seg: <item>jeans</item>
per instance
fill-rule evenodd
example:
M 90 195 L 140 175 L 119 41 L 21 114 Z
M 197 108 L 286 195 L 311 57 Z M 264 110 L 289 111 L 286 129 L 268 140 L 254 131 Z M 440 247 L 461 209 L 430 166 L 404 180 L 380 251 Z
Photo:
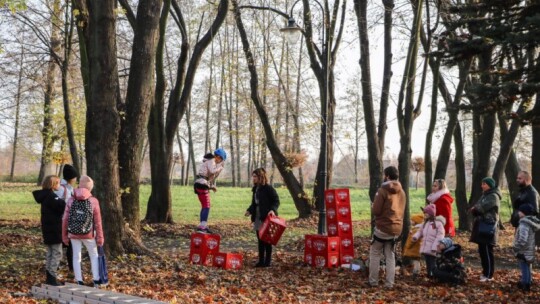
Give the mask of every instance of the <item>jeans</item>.
M 518 260 L 521 273 L 521 278 L 520 282 L 525 285 L 531 285 L 532 281 L 532 264 L 525 261 L 521 259 Z
M 377 229 L 376 228 L 374 233 L 380 238 L 389 241 L 381 242 L 374 239 L 370 247 L 369 262 L 369 284 L 372 286 L 377 286 L 379 280 L 380 260 L 384 254 L 385 259 L 386 271 L 386 278 L 385 287 L 393 287 L 394 283 L 395 275 L 395 245 L 393 241 L 394 236 L 386 234 L 382 232 Z
M 82 245 L 84 244 L 88 252 L 90 258 L 92 275 L 94 281 L 100 281 L 99 273 L 98 254 L 97 249 L 97 245 L 95 239 L 71 239 L 71 243 L 73 248 L 73 265 L 75 280 L 78 281 L 83 281 L 82 273 L 81 268 L 81 257 Z
M 494 262 L 493 247 L 495 246 L 488 244 L 478 244 L 478 250 L 480 255 L 483 272 L 482 273 L 484 277 L 491 278 L 493 277 L 494 269 Z
M 46 263 L 46 269 L 49 273 L 55 277 L 57 277 L 57 273 L 59 264 L 62 258 L 62 243 L 58 243 L 60 244 L 47 244 Z

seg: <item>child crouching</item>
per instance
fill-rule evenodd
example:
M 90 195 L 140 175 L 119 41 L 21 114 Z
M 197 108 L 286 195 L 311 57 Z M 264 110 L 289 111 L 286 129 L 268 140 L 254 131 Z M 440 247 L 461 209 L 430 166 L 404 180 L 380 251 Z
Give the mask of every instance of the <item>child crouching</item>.
M 446 237 L 439 241 L 437 249 L 438 253 L 436 263 L 436 267 L 433 272 L 433 276 L 438 282 L 445 283 L 462 284 L 466 283 L 466 274 L 461 253 L 461 245 L 453 243 L 452 239 Z

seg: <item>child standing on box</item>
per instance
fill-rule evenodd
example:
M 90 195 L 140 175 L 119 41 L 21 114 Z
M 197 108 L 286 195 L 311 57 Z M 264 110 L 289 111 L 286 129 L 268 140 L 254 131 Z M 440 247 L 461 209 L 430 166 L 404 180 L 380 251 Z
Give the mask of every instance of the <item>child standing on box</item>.
M 60 261 L 62 258 L 62 217 L 66 203 L 63 199 L 59 198 L 54 192 L 60 187 L 60 180 L 58 176 L 52 175 L 45 177 L 42 183 L 42 189 L 34 191 L 32 193 L 37 203 L 41 205 L 41 225 L 44 244 L 47 246 L 46 263 L 46 284 L 57 286 L 64 285 L 57 281 L 57 272 Z
M 437 247 L 440 240 L 444 238 L 445 234 L 445 218 L 442 216 L 435 217 L 436 211 L 436 207 L 434 204 L 430 204 L 423 208 L 425 219 L 422 229 L 420 229 L 413 235 L 413 241 L 415 242 L 422 238 L 420 251 L 425 258 L 428 277 L 432 277 L 434 268 L 436 267 L 436 261 Z
M 434 270 L 434 276 L 439 282 L 443 283 L 464 284 L 466 281 L 466 275 L 465 268 L 463 264 L 463 258 L 461 254 L 461 246 L 453 243 L 452 239 L 446 237 L 439 241 L 437 249 L 438 255 L 436 262 L 436 267 Z
M 412 273 L 414 279 L 418 276 L 420 272 L 420 263 L 421 259 L 420 248 L 421 242 L 416 242 L 412 240 L 414 234 L 420 230 L 424 221 L 424 217 L 423 214 L 416 214 L 411 217 L 411 229 L 404 248 L 403 257 L 407 258 L 410 260 L 413 267 Z
M 197 229 L 198 232 L 211 233 L 208 227 L 208 220 L 210 209 L 210 197 L 209 190 L 217 191 L 215 184 L 216 179 L 224 167 L 224 162 L 228 156 L 223 148 L 219 148 L 212 153 L 207 153 L 204 157 L 194 184 L 194 190 L 201 204 L 200 219 L 200 223 Z
M 252 179 L 254 186 L 252 189 L 252 200 L 251 204 L 247 210 L 244 216 L 250 216 L 257 236 L 258 244 L 259 260 L 255 267 L 269 267 L 271 263 L 272 245 L 261 240 L 258 232 L 267 216 L 277 216 L 277 211 L 280 204 L 279 197 L 276 191 L 268 182 L 265 169 L 263 168 L 257 168 L 252 173 Z
M 521 280 L 517 283 L 518 288 L 524 291 L 530 291 L 532 280 L 532 263 L 535 258 L 535 235 L 540 229 L 540 219 L 537 218 L 535 214 L 535 208 L 529 204 L 521 204 L 518 213 L 520 219 L 519 224 L 516 230 L 513 248 L 514 253 L 517 258 L 521 272 Z

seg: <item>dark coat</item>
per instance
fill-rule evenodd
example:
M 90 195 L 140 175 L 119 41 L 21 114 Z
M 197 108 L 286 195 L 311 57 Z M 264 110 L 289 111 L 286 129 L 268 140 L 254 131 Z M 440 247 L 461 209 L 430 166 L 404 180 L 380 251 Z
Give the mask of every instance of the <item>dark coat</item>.
M 35 190 L 32 193 L 37 203 L 41 205 L 41 224 L 43 239 L 45 244 L 58 244 L 62 243 L 62 218 L 66 204 L 64 200 L 60 198 L 50 189 Z
M 470 241 L 479 244 L 485 244 L 496 245 L 498 240 L 498 226 L 500 202 L 502 195 L 498 188 L 486 190 L 472 209 L 472 213 L 474 217 L 473 227 L 471 234 Z M 480 221 L 483 221 L 495 223 L 495 235 L 491 238 L 487 238 L 479 235 L 478 228 Z
M 252 188 L 252 200 L 251 204 L 247 210 L 251 215 L 251 221 L 255 223 L 256 217 L 256 211 L 257 205 L 255 201 L 255 196 L 257 196 L 259 202 L 260 220 L 262 223 L 266 219 L 267 215 L 270 211 L 274 211 L 275 214 L 278 215 L 277 211 L 280 204 L 279 197 L 275 189 L 271 185 L 266 184 L 258 187 L 256 186 Z
M 513 213 L 511 219 L 511 223 L 513 227 L 518 227 L 520 218 L 519 219 L 518 211 L 519 207 L 524 204 L 530 204 L 534 209 L 536 214 L 538 214 L 539 208 L 539 195 L 535 188 L 531 185 L 521 188 L 517 196 L 512 205 L 513 209 Z

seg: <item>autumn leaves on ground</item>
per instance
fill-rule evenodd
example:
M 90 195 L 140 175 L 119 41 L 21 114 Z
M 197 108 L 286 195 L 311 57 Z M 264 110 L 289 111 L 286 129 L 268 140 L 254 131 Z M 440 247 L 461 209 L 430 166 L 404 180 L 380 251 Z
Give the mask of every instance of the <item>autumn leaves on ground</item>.
M 303 234 L 316 232 L 316 217 L 309 220 L 290 220 L 288 230 L 278 245 L 271 268 L 253 268 L 256 258 L 256 238 L 245 223 L 237 222 L 214 223 L 215 231 L 221 235 L 223 251 L 236 251 L 244 254 L 244 268 L 234 271 L 188 264 L 189 240 L 193 227 L 178 225 L 160 225 L 144 226 L 144 242 L 157 256 L 138 256 L 128 255 L 109 261 L 110 290 L 172 303 L 387 303 L 492 303 L 521 303 L 538 301 L 540 294 L 540 286 L 534 285 L 530 293 L 522 293 L 514 286 L 519 278 L 519 272 L 511 252 L 512 232 L 510 228 L 502 232 L 500 245 L 495 251 L 497 267 L 494 282 L 480 283 L 478 279 L 480 275 L 479 260 L 474 244 L 467 243 L 468 233 L 460 233 L 455 240 L 464 246 L 468 277 L 467 285 L 455 287 L 431 282 L 425 276 L 413 281 L 412 277 L 398 274 L 394 290 L 367 287 L 365 274 L 344 269 L 322 269 L 303 266 Z M 41 243 L 39 222 L 0 220 L 0 303 L 39 303 L 28 294 L 31 286 L 44 282 L 44 249 Z M 369 237 L 355 237 L 356 257 L 367 257 L 369 249 Z M 369 223 L 361 221 L 353 223 L 355 231 L 366 231 Z M 540 282 L 540 276 L 535 263 L 533 282 Z M 67 266 L 61 265 L 61 274 L 69 281 Z M 88 282 L 89 262 L 84 261 L 83 270 Z

